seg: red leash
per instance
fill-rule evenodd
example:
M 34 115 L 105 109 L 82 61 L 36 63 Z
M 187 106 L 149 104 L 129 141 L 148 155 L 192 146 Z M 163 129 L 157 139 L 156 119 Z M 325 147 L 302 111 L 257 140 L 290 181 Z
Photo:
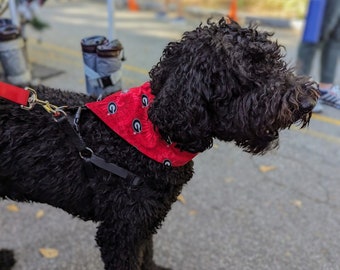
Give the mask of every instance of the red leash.
M 0 82 L 0 97 L 18 104 L 25 106 L 28 104 L 28 100 L 30 95 L 30 91 L 24 89 L 19 87 L 2 82 Z
M 60 116 L 61 113 L 65 115 L 67 114 L 62 110 L 68 106 L 56 106 L 50 103 L 46 100 L 42 100 L 38 99 L 37 93 L 34 89 L 27 87 L 25 89 L 12 85 L 6 83 L 0 82 L 0 97 L 18 104 L 21 105 L 21 109 L 30 110 L 37 104 L 43 107 L 47 112 L 51 114 L 55 117 Z

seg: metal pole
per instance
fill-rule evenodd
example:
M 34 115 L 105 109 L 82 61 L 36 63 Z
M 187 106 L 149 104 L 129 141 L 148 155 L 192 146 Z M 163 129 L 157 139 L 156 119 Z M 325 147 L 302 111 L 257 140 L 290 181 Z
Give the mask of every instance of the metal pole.
M 114 25 L 114 0 L 107 0 L 107 4 L 108 18 L 108 38 L 110 41 L 114 39 L 116 35 Z
M 14 0 L 9 0 L 9 6 L 11 18 L 12 19 L 12 23 L 17 26 L 20 27 L 20 25 L 17 12 L 16 5 L 16 1 Z

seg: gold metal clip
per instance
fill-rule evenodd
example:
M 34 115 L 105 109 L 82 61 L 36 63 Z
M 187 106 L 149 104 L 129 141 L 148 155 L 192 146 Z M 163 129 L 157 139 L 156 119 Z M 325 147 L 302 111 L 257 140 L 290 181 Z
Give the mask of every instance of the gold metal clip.
M 28 99 L 28 106 L 25 106 L 21 105 L 21 108 L 27 110 L 31 110 L 36 104 L 40 105 L 49 113 L 54 115 L 55 116 L 60 114 L 61 113 L 65 115 L 67 114 L 62 110 L 68 106 L 65 106 L 59 107 L 49 103 L 48 101 L 45 101 L 38 99 L 37 93 L 34 89 L 27 87 L 24 89 L 30 91 L 30 95 Z

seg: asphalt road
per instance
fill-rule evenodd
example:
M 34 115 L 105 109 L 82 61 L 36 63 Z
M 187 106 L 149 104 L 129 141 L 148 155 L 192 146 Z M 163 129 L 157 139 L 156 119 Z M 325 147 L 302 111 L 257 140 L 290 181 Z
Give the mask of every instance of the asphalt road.
M 254 157 L 242 152 L 234 146 L 216 141 L 213 148 L 195 158 L 195 176 L 183 191 L 184 202 L 176 202 L 155 239 L 155 259 L 157 263 L 180 270 L 340 270 L 340 168 L 340 111 L 326 106 L 325 111 L 313 117 L 309 128 L 302 130 L 295 128 L 282 132 L 280 148 L 264 156 Z M 18 262 L 14 270 L 85 270 L 104 269 L 94 239 L 96 224 L 78 220 L 60 210 L 41 204 L 21 204 L 3 200 L 0 204 L 0 247 L 15 248 Z M 43 81 L 47 85 L 58 88 L 85 92 L 84 76 L 79 41 L 86 36 L 107 34 L 106 6 L 104 1 L 74 1 L 49 1 L 41 11 L 44 18 L 49 21 L 51 28 L 42 34 L 29 30 L 28 50 L 31 61 L 62 71 L 62 74 Z M 137 85 L 148 79 L 148 71 L 158 60 L 165 45 L 170 41 L 180 38 L 182 32 L 193 28 L 197 21 L 191 18 L 188 24 L 179 25 L 156 20 L 152 12 L 116 11 L 115 30 L 124 46 L 127 60 L 123 65 L 123 83 L 125 87 Z M 300 34 L 298 30 L 273 29 L 276 33 L 274 38 L 287 47 L 287 62 L 294 64 Z M 39 248 L 53 248 L 59 252 L 55 258 L 46 258 L 39 253 Z M 316 62 L 313 75 L 317 77 L 318 67 Z M 339 84 L 340 76 L 339 69 L 336 76 Z

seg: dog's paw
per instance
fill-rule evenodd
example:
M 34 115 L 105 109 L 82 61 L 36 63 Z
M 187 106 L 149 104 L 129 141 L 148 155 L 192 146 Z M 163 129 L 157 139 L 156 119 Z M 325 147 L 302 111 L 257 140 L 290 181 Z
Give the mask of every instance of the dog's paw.
M 1 249 L 0 252 L 0 270 L 10 270 L 16 262 L 14 256 L 14 252 L 11 250 L 5 249 Z

